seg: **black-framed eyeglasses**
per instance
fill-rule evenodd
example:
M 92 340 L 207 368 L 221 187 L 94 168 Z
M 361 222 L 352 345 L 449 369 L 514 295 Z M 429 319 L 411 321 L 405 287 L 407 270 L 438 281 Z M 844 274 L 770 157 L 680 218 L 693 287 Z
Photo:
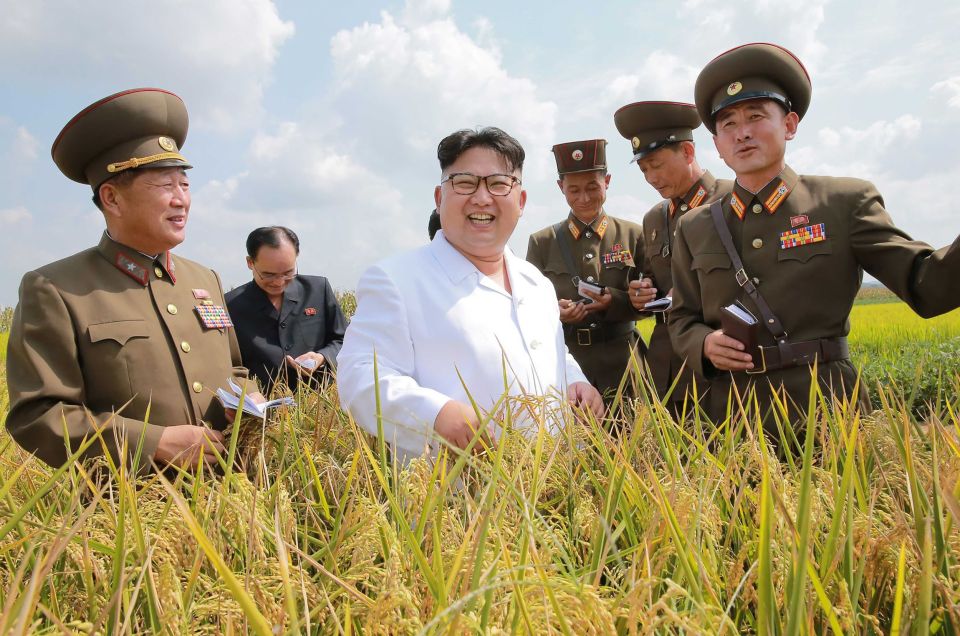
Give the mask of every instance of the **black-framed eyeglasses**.
M 296 269 L 291 272 L 283 273 L 269 273 L 265 274 L 260 272 L 256 267 L 251 265 L 252 268 L 255 274 L 263 280 L 268 282 L 277 281 L 289 281 L 294 279 L 298 275 L 298 270 Z
M 475 193 L 479 187 L 480 182 L 484 181 L 487 191 L 493 196 L 507 196 L 515 186 L 522 183 L 520 179 L 512 175 L 502 174 L 495 174 L 480 176 L 469 173 L 452 173 L 441 181 L 441 185 L 449 181 L 455 193 L 463 195 L 470 195 Z

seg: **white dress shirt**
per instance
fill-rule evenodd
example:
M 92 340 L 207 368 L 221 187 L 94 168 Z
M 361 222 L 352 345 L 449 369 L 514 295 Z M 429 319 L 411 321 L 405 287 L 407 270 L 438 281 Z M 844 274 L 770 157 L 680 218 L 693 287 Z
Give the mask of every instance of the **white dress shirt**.
M 513 426 L 522 427 L 541 422 L 556 433 L 561 423 L 556 407 L 564 404 L 567 385 L 587 380 L 566 348 L 554 288 L 536 268 L 505 248 L 505 261 L 512 294 L 483 274 L 446 240 L 441 229 L 428 246 L 381 261 L 363 273 L 357 288 L 357 310 L 347 330 L 339 359 L 337 379 L 341 404 L 365 430 L 376 436 L 378 429 L 375 392 L 374 359 L 376 355 L 382 425 L 386 442 L 417 456 L 429 445 L 437 447 L 432 425 L 444 404 L 452 399 L 469 404 L 472 398 L 483 412 L 496 414 L 490 430 L 496 437 L 506 408 L 510 409 Z

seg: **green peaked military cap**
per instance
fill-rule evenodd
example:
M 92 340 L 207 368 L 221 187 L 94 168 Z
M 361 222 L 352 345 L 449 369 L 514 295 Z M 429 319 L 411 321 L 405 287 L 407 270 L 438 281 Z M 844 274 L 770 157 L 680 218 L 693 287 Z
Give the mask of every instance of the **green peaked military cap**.
M 551 149 L 555 157 L 557 169 L 559 175 L 601 170 L 607 170 L 605 151 L 607 142 L 604 138 L 587 140 L 568 142 L 554 145 Z
M 798 58 L 784 47 L 767 43 L 750 43 L 732 49 L 721 54 L 708 63 L 700 73 L 695 83 L 695 102 L 701 118 L 711 133 L 716 134 L 715 117 L 718 112 L 730 105 L 750 99 L 769 98 L 779 103 L 802 119 L 810 104 L 812 85 L 808 72 Z
M 154 168 L 178 166 L 186 169 L 192 167 L 180 151 L 187 135 L 188 117 L 184 103 L 177 95 L 165 90 L 153 88 L 139 88 L 116 93 L 100 100 L 89 106 L 76 115 L 67 123 L 54 142 L 51 151 L 54 162 L 65 176 L 77 182 L 91 185 L 95 191 L 106 180 L 124 171 L 139 168 Z
M 701 121 L 695 106 L 689 103 L 662 101 L 644 101 L 626 105 L 617 110 L 614 115 L 614 122 L 620 134 L 630 141 L 634 154 L 631 162 L 636 161 L 666 145 L 683 141 L 693 141 L 693 129 L 700 127 Z

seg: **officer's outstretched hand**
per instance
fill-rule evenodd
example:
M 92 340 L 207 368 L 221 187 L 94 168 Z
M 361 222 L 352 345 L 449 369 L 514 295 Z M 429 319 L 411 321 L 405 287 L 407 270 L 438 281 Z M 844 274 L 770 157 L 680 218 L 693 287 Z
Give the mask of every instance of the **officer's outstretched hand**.
M 703 348 L 703 354 L 717 369 L 727 371 L 740 371 L 753 369 L 752 356 L 744 352 L 744 345 L 739 341 L 724 334 L 722 330 L 717 330 L 705 336 Z
M 480 426 L 480 422 L 473 407 L 465 403 L 454 400 L 449 400 L 443 406 L 435 419 L 434 430 L 452 445 L 464 450 L 474 438 Z M 477 454 L 495 446 L 490 438 L 485 432 L 472 449 Z
M 560 299 L 558 302 L 560 313 L 560 320 L 564 323 L 578 323 L 586 319 L 587 313 L 586 308 L 582 302 L 576 302 L 566 299 Z
M 604 414 L 605 408 L 601 395 L 595 387 L 586 382 L 577 382 L 568 386 L 567 393 L 568 400 L 573 407 L 591 411 L 597 419 L 601 418 Z
M 224 436 L 222 432 L 201 426 L 185 425 L 164 427 L 154 455 L 154 461 L 159 465 L 173 465 L 185 467 L 194 466 L 200 461 L 207 464 L 217 463 L 217 454 L 225 455 Z
M 658 290 L 653 285 L 652 279 L 648 278 L 644 278 L 640 280 L 630 281 L 628 288 L 628 294 L 632 307 L 637 310 L 643 310 L 645 304 L 655 299 Z

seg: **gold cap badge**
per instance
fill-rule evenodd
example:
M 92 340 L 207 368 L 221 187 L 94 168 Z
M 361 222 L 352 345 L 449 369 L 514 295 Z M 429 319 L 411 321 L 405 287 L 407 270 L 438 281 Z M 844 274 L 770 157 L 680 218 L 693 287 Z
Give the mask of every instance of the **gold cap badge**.
M 175 151 L 176 146 L 174 142 L 170 137 L 162 136 L 157 139 L 160 147 L 169 152 Z
M 742 90 L 742 85 L 740 81 L 735 81 L 730 84 L 727 88 L 727 94 L 731 96 L 735 95 Z
M 640 147 L 641 143 L 640 139 L 636 136 L 632 138 L 632 145 L 634 149 L 638 149 Z
M 573 151 L 571 156 L 575 161 L 579 161 L 583 159 L 584 155 L 582 151 L 578 149 Z

